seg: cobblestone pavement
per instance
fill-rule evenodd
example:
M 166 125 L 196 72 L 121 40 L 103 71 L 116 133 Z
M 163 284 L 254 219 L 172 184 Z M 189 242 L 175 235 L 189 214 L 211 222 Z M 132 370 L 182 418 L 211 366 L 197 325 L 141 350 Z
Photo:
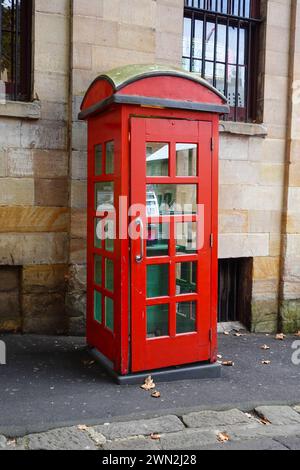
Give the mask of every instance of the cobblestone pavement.
M 17 439 L 9 439 L 0 435 L 0 450 L 104 450 L 108 451 L 143 450 L 151 451 L 162 450 L 300 450 L 300 406 L 291 407 L 287 406 L 264 406 L 255 409 L 248 413 L 235 409 L 227 411 L 205 411 L 195 412 L 181 416 L 169 415 L 147 419 L 123 422 L 107 423 L 97 426 L 87 426 L 83 425 L 53 430 L 48 432 L 28 435 Z

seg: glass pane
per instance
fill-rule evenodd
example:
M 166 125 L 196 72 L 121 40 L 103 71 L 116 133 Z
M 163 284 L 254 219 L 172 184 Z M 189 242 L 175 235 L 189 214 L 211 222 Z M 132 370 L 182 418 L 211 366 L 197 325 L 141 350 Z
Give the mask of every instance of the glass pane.
M 195 20 L 195 29 L 193 47 L 193 57 L 202 59 L 203 41 L 203 21 Z
M 217 61 L 224 62 L 226 61 L 226 26 L 224 25 L 218 24 L 217 47 Z
M 196 302 L 185 302 L 177 304 L 177 334 L 182 334 L 196 332 Z
M 184 18 L 184 23 L 183 42 L 183 56 L 185 56 L 190 57 L 191 37 L 191 19 L 189 18 Z
M 225 94 L 225 65 L 221 64 L 216 64 L 216 87 L 221 93 Z
M 214 60 L 214 53 L 215 35 L 215 23 L 209 22 L 207 22 L 206 27 L 206 60 Z
M 168 256 L 169 252 L 169 224 L 165 223 L 159 224 L 148 224 L 147 252 L 147 256 L 150 257 Z
M 110 211 L 114 209 L 114 183 L 109 182 L 105 182 L 103 183 L 96 183 L 95 186 L 95 209 L 97 212 Z
M 229 37 L 228 56 L 228 62 L 231 64 L 236 64 L 237 60 L 237 28 L 233 27 L 229 27 Z
M 182 68 L 187 71 L 190 71 L 190 59 L 184 58 L 182 60 Z
M 165 264 L 160 265 L 147 265 L 147 298 L 154 298 L 168 296 L 169 294 L 169 265 Z
M 200 60 L 193 60 L 192 63 L 192 71 L 196 73 L 200 73 L 201 75 L 202 71 L 202 61 Z
M 197 213 L 197 185 L 171 184 L 160 184 L 156 185 L 147 185 L 147 215 L 150 216 L 166 215 L 171 214 L 193 214 Z
M 105 323 L 106 327 L 112 331 L 114 331 L 114 304 L 113 300 L 107 297 L 105 299 Z
M 185 263 L 178 263 L 176 266 L 176 295 L 180 295 L 192 293 L 197 293 L 197 281 L 196 283 L 197 275 L 197 262 L 187 262 Z
M 176 252 L 179 254 L 193 254 L 197 253 L 197 222 L 181 222 L 176 224 Z
M 114 160 L 115 156 L 114 147 L 114 142 L 112 141 L 113 142 L 108 142 L 106 145 L 106 175 L 109 175 L 114 174 Z
M 197 154 L 198 146 L 195 144 L 180 144 L 176 144 L 177 171 L 177 176 L 197 176 Z
M 115 224 L 113 220 L 108 220 L 104 228 L 105 244 L 105 250 L 108 251 L 113 252 L 114 250 L 115 230 Z
M 102 323 L 102 294 L 95 290 L 94 293 L 94 318 L 97 322 Z
M 159 143 L 149 142 L 146 146 L 147 175 L 148 177 L 151 176 L 169 176 L 169 145 L 165 143 Z
M 169 335 L 169 305 L 168 304 L 164 305 L 159 305 L 147 307 L 147 338 L 151 338 L 167 336 Z
M 205 78 L 209 83 L 213 84 L 214 66 L 212 62 L 206 62 L 205 65 Z
M 239 67 L 238 87 L 238 107 L 245 107 L 245 67 Z
M 101 224 L 101 219 L 97 219 L 97 217 L 94 221 L 94 244 L 95 248 L 97 248 L 101 249 L 102 245 L 102 241 Z
M 94 260 L 94 277 L 95 283 L 99 286 L 103 285 L 102 284 L 102 257 L 97 255 L 95 255 Z
M 98 176 L 102 175 L 103 169 L 103 159 L 102 146 L 101 144 L 95 146 L 95 175 Z
M 232 107 L 236 107 L 236 67 L 234 66 L 228 66 L 228 97 L 227 95 L 229 105 Z
M 112 260 L 108 259 L 106 259 L 105 264 L 105 288 L 108 290 L 112 292 L 114 291 L 114 264 Z
M 245 31 L 244 29 L 240 29 L 239 55 L 239 63 L 240 65 L 244 65 L 245 63 Z

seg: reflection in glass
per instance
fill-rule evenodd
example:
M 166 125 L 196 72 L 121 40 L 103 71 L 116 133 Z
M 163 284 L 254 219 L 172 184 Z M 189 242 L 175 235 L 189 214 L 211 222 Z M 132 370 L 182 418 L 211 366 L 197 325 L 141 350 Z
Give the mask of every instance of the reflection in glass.
M 197 185 L 171 184 L 160 184 L 154 185 L 154 184 L 147 185 L 147 216 L 171 215 L 174 214 L 197 214 Z
M 225 65 L 221 64 L 216 64 L 216 87 L 221 93 L 225 94 Z
M 226 26 L 221 24 L 218 24 L 217 43 L 217 61 L 220 62 L 225 62 L 226 58 Z
M 107 143 L 106 144 L 106 175 L 110 175 L 114 174 L 114 161 L 115 155 L 114 146 L 114 142 L 112 141 Z
M 102 284 L 102 258 L 101 256 L 95 255 L 94 260 L 94 275 L 95 283 L 99 286 L 103 285 Z
M 98 323 L 102 323 L 102 294 L 95 290 L 94 293 L 94 318 Z
M 196 332 L 196 310 L 197 302 L 184 302 L 177 304 L 177 334 L 182 334 Z
M 197 285 L 196 281 L 197 275 L 197 262 L 187 262 L 185 263 L 176 263 L 176 295 L 180 295 L 192 293 L 196 293 L 197 289 Z
M 112 292 L 114 291 L 114 264 L 112 260 L 108 259 L 106 259 L 105 264 L 105 288 L 108 290 Z
M 184 18 L 184 25 L 183 44 L 183 56 L 190 56 L 191 40 L 191 19 L 189 18 Z
M 197 176 L 197 150 L 198 148 L 196 144 L 180 144 L 176 144 L 177 171 L 177 176 Z
M 238 86 L 238 107 L 244 107 L 245 105 L 245 67 L 239 67 Z
M 103 161 L 102 145 L 100 144 L 95 146 L 95 175 L 98 176 L 102 175 Z
M 105 245 L 105 249 L 106 251 L 113 252 L 114 250 L 115 230 L 115 225 L 114 221 L 109 219 L 105 225 L 104 227 Z
M 213 84 L 213 81 L 214 67 L 212 62 L 206 62 L 205 65 L 205 78 L 209 83 Z
M 169 304 L 159 305 L 147 307 L 147 338 L 154 338 L 161 337 L 169 335 Z
M 199 73 L 203 72 L 202 71 L 202 61 L 200 60 L 193 60 L 192 63 L 192 72 Z
M 229 30 L 229 39 L 228 58 L 228 62 L 231 64 L 235 64 L 237 61 L 237 37 L 238 29 L 235 27 L 230 27 Z
M 105 182 L 101 183 L 96 183 L 95 186 L 95 210 L 99 212 L 101 212 L 110 211 L 114 209 L 114 183 L 110 182 Z
M 148 224 L 147 245 L 147 257 L 168 256 L 169 252 L 169 224 L 165 223 L 159 224 Z
M 190 59 L 184 58 L 182 60 L 182 68 L 187 71 L 190 71 Z
M 216 26 L 215 23 L 209 22 L 207 22 L 206 27 L 206 60 L 214 60 L 214 53 L 215 35 L 215 30 Z
M 102 245 L 102 241 L 101 226 L 101 219 L 94 218 L 94 244 L 95 248 L 97 248 L 101 249 Z
M 231 107 L 234 107 L 236 104 L 236 66 L 228 66 L 228 102 Z
M 198 58 L 202 59 L 203 41 L 203 21 L 197 20 L 195 20 L 195 28 L 194 37 L 193 48 L 194 54 L 192 55 L 196 58 Z
M 164 143 L 152 143 L 148 142 L 146 146 L 147 175 L 148 177 L 151 176 L 157 177 L 162 176 L 169 176 L 169 145 Z
M 169 295 L 169 265 L 165 264 L 158 265 L 147 265 L 147 298 L 155 298 L 167 296 Z
M 178 254 L 193 254 L 197 253 L 197 222 L 180 222 L 176 224 L 175 234 L 176 238 L 176 250 Z
M 114 304 L 113 300 L 108 297 L 106 297 L 105 300 L 105 324 L 107 328 L 113 332 L 114 330 Z

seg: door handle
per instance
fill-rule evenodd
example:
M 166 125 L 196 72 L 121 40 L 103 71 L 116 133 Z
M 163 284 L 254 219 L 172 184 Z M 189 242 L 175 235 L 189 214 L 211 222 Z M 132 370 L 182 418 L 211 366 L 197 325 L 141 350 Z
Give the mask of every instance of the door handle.
M 143 261 L 144 257 L 144 238 L 143 240 L 144 232 L 144 224 L 142 219 L 141 218 L 137 218 L 139 219 L 136 219 L 136 224 L 137 228 L 139 225 L 140 229 L 140 254 L 135 257 L 137 263 L 141 263 Z

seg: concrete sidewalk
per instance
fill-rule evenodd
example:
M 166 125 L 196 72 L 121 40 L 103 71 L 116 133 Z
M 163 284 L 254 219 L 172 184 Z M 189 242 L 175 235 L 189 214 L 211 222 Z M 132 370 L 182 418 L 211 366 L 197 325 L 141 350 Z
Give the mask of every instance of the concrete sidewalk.
M 7 450 L 83 450 L 130 451 L 143 450 L 147 451 L 186 450 L 300 450 L 300 407 L 258 407 L 251 413 L 244 413 L 236 409 L 221 412 L 211 411 L 205 411 L 192 413 L 181 416 L 169 415 L 158 418 L 115 423 L 89 427 L 82 425 L 75 427 L 54 430 L 44 433 L 33 434 L 17 439 L 10 439 L 0 436 L 0 449 Z
M 198 380 L 157 384 L 162 397 L 154 400 L 149 393 L 142 391 L 139 386 L 117 386 L 103 373 L 97 364 L 93 363 L 85 348 L 84 340 L 79 338 L 58 338 L 23 336 L 8 336 L 0 338 L 7 344 L 7 366 L 0 366 L 0 434 L 13 437 L 81 424 L 92 425 L 119 420 L 123 421 L 165 415 L 183 416 L 195 410 L 226 410 L 236 408 L 249 411 L 262 404 L 280 404 L 295 405 L 300 403 L 300 366 L 293 365 L 292 358 L 293 351 L 292 346 L 296 338 L 287 338 L 283 341 L 276 341 L 274 337 L 262 335 L 248 335 L 240 337 L 219 335 L 219 348 L 224 360 L 231 360 L 235 362 L 235 367 L 223 367 L 223 378 L 216 380 Z M 260 347 L 266 343 L 271 349 L 264 352 Z M 271 360 L 271 365 L 263 365 L 262 360 Z

